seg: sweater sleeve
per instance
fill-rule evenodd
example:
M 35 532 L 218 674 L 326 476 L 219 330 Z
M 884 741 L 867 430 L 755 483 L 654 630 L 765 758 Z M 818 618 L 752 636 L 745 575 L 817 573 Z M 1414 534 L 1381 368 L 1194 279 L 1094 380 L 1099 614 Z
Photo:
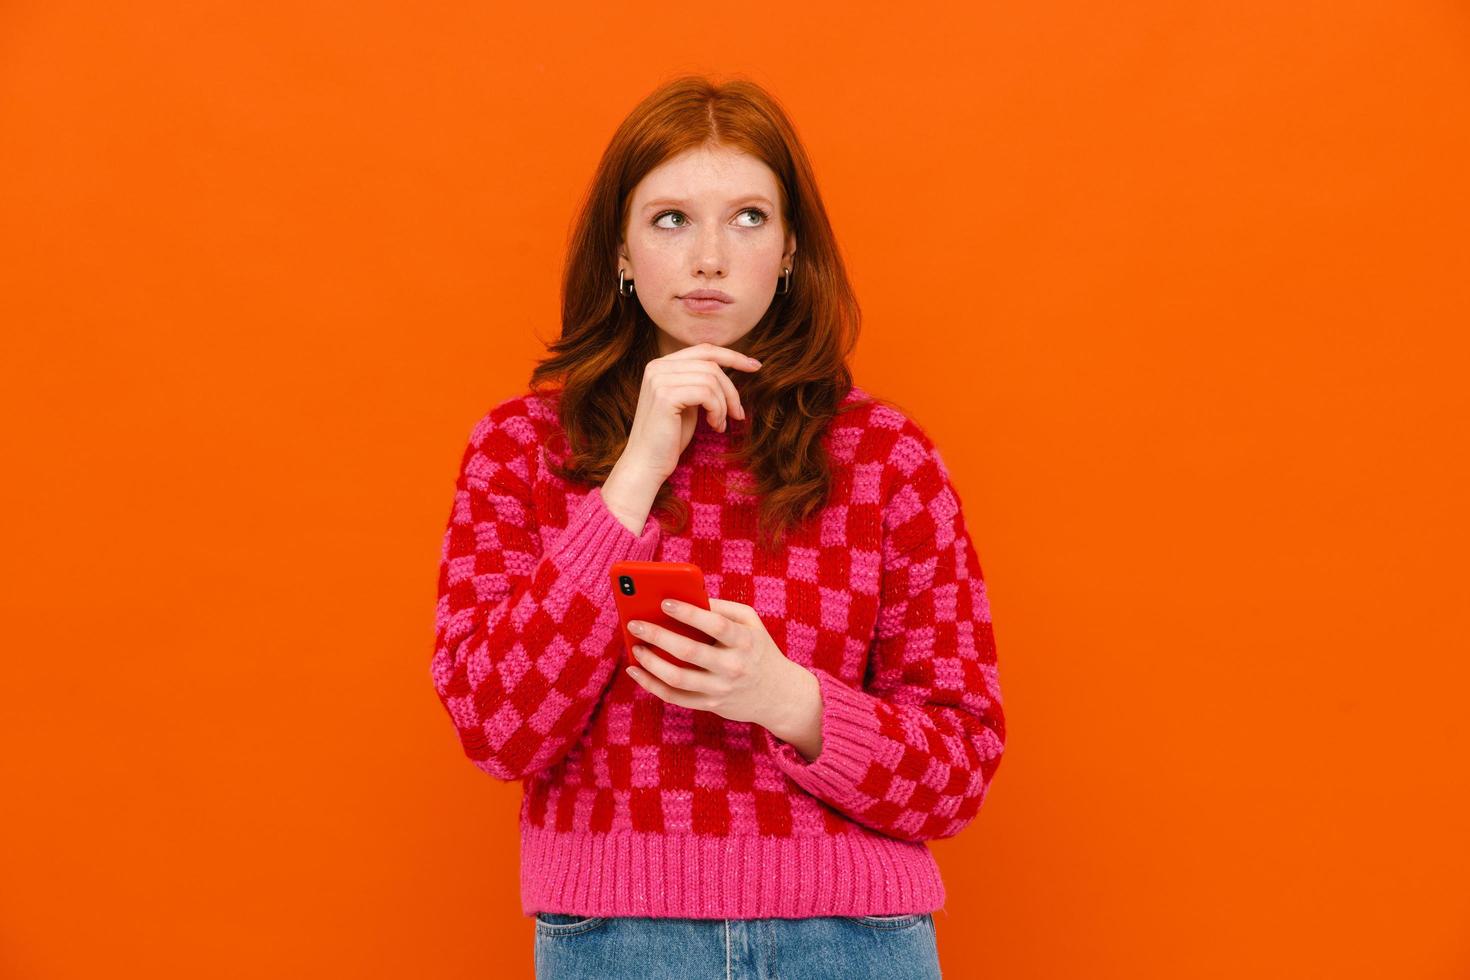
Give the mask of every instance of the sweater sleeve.
M 762 728 L 779 767 L 801 787 L 858 822 L 887 835 L 913 841 L 953 836 L 975 819 L 1004 751 L 1005 727 L 991 619 L 982 570 L 963 518 L 960 501 L 937 449 L 917 426 L 907 420 L 893 452 L 903 478 L 883 507 L 883 548 L 879 612 L 865 684 L 860 690 L 822 668 L 810 668 L 820 682 L 822 746 L 810 763 L 791 746 Z
M 612 562 L 625 559 L 651 560 L 662 532 L 652 514 L 639 535 L 631 532 L 607 509 L 598 486 L 566 506 L 565 523 L 543 551 L 532 497 L 537 432 L 515 400 L 496 407 L 476 425 L 463 456 L 441 552 L 431 673 L 435 691 L 452 719 L 464 751 L 477 767 L 500 780 L 522 779 L 559 762 L 581 736 L 618 662 L 616 640 L 618 620 L 608 575 Z

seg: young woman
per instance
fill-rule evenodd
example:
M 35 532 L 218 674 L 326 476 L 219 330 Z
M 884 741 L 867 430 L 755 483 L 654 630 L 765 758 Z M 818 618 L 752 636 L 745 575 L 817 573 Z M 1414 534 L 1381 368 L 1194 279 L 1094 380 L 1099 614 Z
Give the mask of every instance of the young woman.
M 535 915 L 537 977 L 938 977 L 933 915 L 946 893 L 925 840 L 953 836 L 976 817 L 1003 753 L 1004 723 L 986 586 L 948 471 L 927 433 L 892 404 L 854 387 L 847 363 L 860 316 L 804 150 L 779 104 L 753 83 L 681 78 L 652 93 L 623 122 L 603 155 L 575 228 L 564 273 L 562 335 L 531 375 L 529 391 L 493 406 L 471 431 L 442 548 L 432 679 L 469 758 L 492 777 L 522 781 L 520 884 L 523 912 Z M 635 624 L 638 666 L 625 666 L 609 566 L 622 559 L 692 562 L 703 570 L 711 609 L 675 604 L 665 611 L 714 639 L 706 645 L 654 624 Z

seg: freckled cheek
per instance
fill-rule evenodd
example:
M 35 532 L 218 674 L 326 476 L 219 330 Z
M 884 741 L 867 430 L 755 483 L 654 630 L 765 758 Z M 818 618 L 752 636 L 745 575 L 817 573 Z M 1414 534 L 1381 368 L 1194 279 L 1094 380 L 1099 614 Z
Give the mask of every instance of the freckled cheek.
M 645 297 L 672 296 L 675 291 L 674 284 L 680 280 L 679 271 L 682 267 L 683 260 L 679 256 L 660 251 L 650 251 L 637 260 L 638 273 L 637 279 Z M 687 281 L 687 274 L 683 279 Z

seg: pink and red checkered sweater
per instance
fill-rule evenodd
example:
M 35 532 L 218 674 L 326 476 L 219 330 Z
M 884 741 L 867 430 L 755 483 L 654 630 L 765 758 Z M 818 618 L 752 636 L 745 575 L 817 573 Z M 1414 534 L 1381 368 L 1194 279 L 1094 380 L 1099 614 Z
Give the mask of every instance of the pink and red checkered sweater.
M 464 453 L 442 549 L 431 678 L 469 759 L 492 777 L 522 781 L 520 890 L 523 914 L 539 911 L 608 916 L 734 918 L 901 914 L 942 908 L 946 893 L 926 840 L 953 836 L 977 816 L 1003 753 L 1004 722 L 986 585 L 949 474 L 933 443 L 913 421 L 854 387 L 845 400 L 861 404 L 833 421 L 823 436 L 834 479 L 826 507 L 792 532 L 776 556 L 755 548 L 756 498 L 742 491 L 744 470 L 720 458 L 748 423 L 730 418 L 726 433 L 710 427 L 705 412 L 670 481 L 692 515 L 686 532 L 670 535 L 651 514 L 640 534 L 631 533 L 604 505 L 600 488 L 567 484 L 548 471 L 547 455 L 566 449 L 551 393 L 530 392 L 497 404 L 474 427 Z M 751 605 L 784 655 L 817 676 L 822 701 L 820 754 L 810 763 L 762 726 L 668 704 L 626 675 L 608 567 L 621 558 L 691 562 L 703 569 L 708 595 Z

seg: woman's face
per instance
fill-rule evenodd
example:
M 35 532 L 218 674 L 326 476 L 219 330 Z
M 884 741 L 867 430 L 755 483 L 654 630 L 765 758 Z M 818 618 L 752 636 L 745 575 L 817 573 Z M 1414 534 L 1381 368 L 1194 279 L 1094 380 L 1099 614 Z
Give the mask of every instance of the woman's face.
M 795 235 L 786 233 L 780 211 L 776 173 L 754 156 L 724 147 L 700 147 L 673 157 L 648 173 L 633 191 L 625 237 L 619 248 L 620 269 L 634 281 L 634 295 L 657 327 L 659 357 L 702 342 L 744 351 L 744 337 L 764 315 L 796 249 Z M 729 298 L 723 303 L 692 304 L 681 298 L 700 289 L 718 290 Z

